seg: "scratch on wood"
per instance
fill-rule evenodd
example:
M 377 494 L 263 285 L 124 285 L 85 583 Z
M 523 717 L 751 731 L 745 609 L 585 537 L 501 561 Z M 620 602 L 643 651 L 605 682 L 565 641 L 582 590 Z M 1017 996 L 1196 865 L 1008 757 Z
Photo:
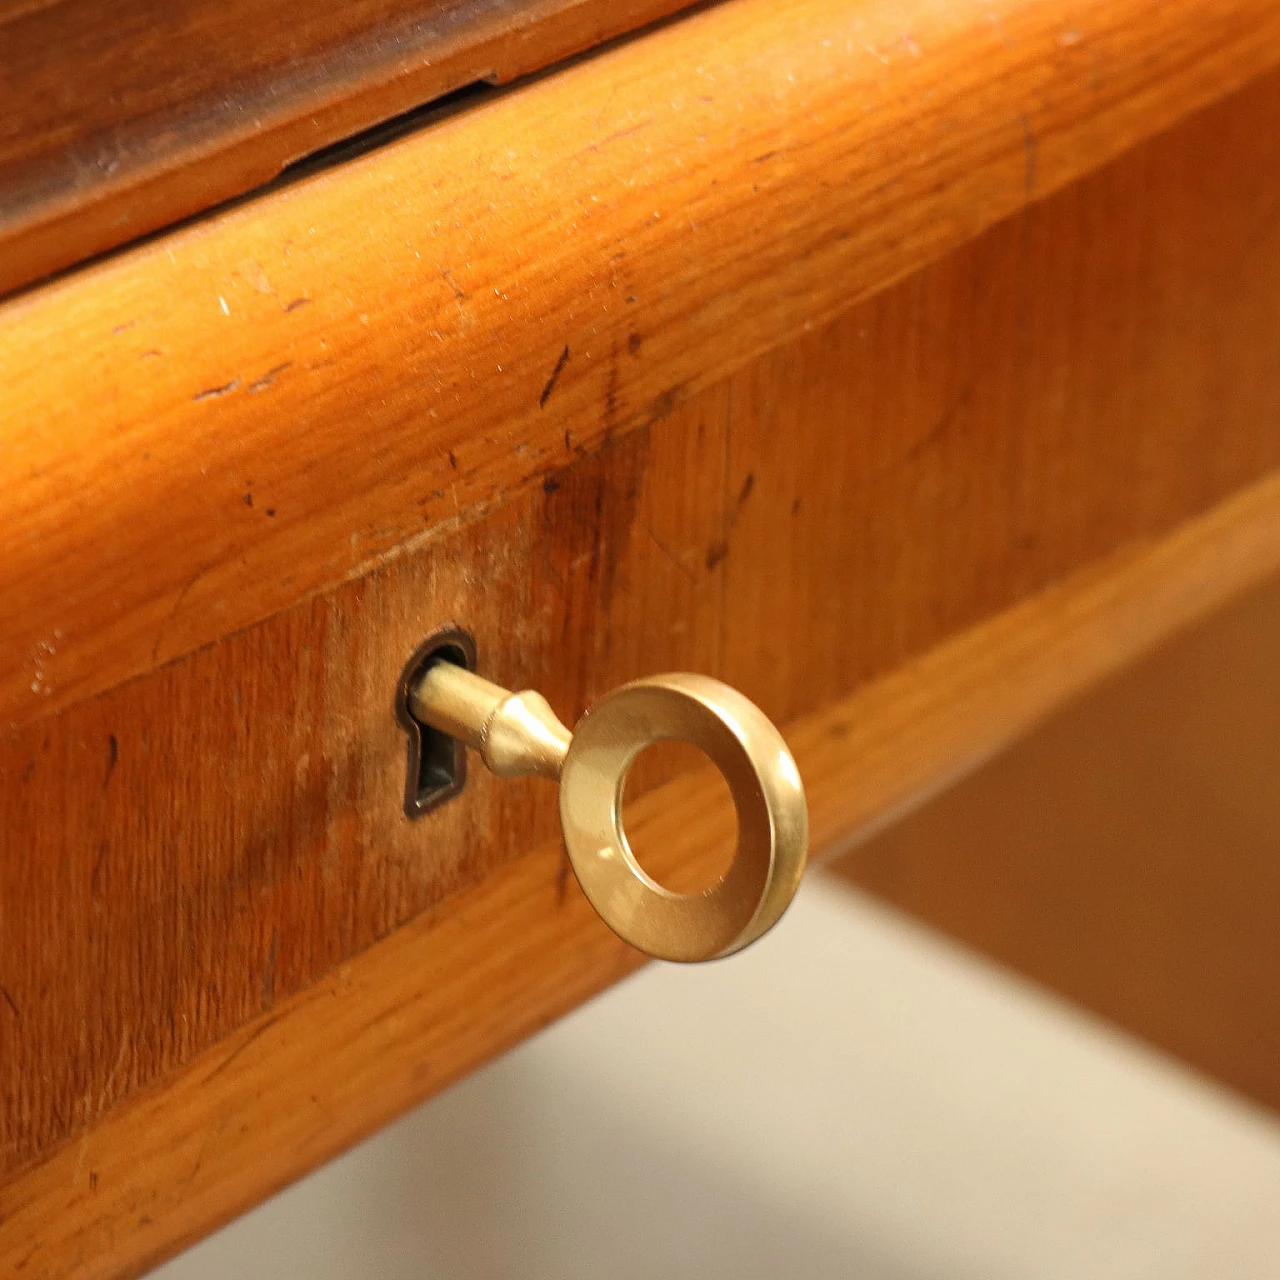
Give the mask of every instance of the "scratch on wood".
M 0 985 L 0 993 L 3 997 L 5 1002 L 9 1007 L 15 1017 L 20 1018 L 21 1016 L 18 1008 L 10 993 L 6 987 Z
M 249 385 L 248 390 L 251 394 L 260 392 L 270 387 L 279 374 L 291 367 L 292 361 L 286 361 L 269 369 L 266 373 Z
M 239 379 L 234 379 L 223 385 L 206 389 L 192 396 L 192 401 L 196 403 L 222 396 L 235 390 L 239 385 Z
M 129 1052 L 130 1042 L 127 1033 L 121 1040 L 120 1048 L 115 1061 L 100 1092 L 96 1110 L 96 1114 L 100 1116 L 111 1099 L 117 1076 Z
M 151 653 L 151 661 L 154 665 L 158 658 L 163 638 L 189 592 L 213 565 L 207 563 L 194 573 L 183 586 L 175 599 L 174 603 L 159 628 Z M 273 515 L 273 510 L 267 513 Z
M 570 357 L 570 347 L 566 344 L 562 350 L 550 377 L 544 387 L 539 398 L 539 408 L 544 407 L 553 391 L 560 375 Z
M 937 442 L 949 432 L 959 415 L 969 404 L 972 399 L 974 388 L 974 383 L 970 380 L 965 382 L 956 398 L 950 403 L 939 418 L 920 439 L 915 442 L 893 465 L 893 471 L 913 464 Z
M 460 301 L 466 299 L 468 295 L 457 283 L 452 276 L 451 271 L 447 268 L 442 271 L 442 277 L 448 284 L 454 295 L 455 299 Z
M 238 1046 L 211 1072 L 204 1079 L 202 1083 L 207 1084 L 224 1071 L 244 1052 L 274 1025 L 282 1015 L 276 1014 L 270 1017 Z
M 182 1182 L 182 1186 L 186 1186 L 193 1182 L 198 1175 L 202 1167 L 203 1162 L 203 1158 L 207 1148 L 209 1140 L 209 1136 L 207 1132 L 201 1142 L 200 1148 L 193 1166 Z
M 290 313 L 310 303 L 311 299 L 305 296 L 301 296 L 294 299 L 286 305 L 283 309 L 286 313 Z
M 607 147 L 610 143 L 635 134 L 648 127 L 652 123 L 648 118 L 634 125 L 614 131 L 595 142 L 588 145 L 585 150 L 599 154 L 603 148 Z
M 682 575 L 691 582 L 695 581 L 694 575 L 689 568 L 680 561 L 676 556 L 653 532 L 645 522 L 641 525 L 652 542 L 679 571 Z

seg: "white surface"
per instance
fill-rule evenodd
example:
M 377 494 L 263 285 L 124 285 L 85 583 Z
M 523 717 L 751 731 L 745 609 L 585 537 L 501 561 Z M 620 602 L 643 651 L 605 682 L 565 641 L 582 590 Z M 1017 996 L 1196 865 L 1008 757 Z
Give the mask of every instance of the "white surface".
M 859 1280 L 1252 1280 L 1280 1276 L 1280 1126 L 1188 1073 L 867 900 L 814 877 L 780 927 L 753 949 L 724 963 L 694 968 L 654 966 L 155 1273 L 166 1280 L 242 1275 L 337 1280 L 479 1277 L 496 1280 L 628 1280 L 632 1277 L 855 1277 Z

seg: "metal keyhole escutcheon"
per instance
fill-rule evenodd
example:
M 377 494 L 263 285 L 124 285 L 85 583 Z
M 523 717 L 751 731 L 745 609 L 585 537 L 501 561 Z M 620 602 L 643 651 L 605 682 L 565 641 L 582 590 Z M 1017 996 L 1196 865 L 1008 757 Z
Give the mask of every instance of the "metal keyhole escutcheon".
M 656 958 L 690 963 L 730 955 L 759 938 L 781 917 L 798 888 L 807 857 L 808 819 L 803 787 L 794 761 L 779 731 L 752 702 L 730 687 L 704 675 L 681 673 L 647 677 L 616 688 L 591 707 L 570 734 L 536 691 L 510 692 L 445 658 L 429 661 L 408 687 L 407 709 L 416 720 L 473 748 L 494 773 L 506 777 L 533 774 L 560 781 L 559 809 L 568 856 L 585 895 L 609 927 L 630 944 Z M 677 894 L 656 883 L 639 865 L 628 842 L 622 816 L 623 788 L 629 766 L 647 746 L 675 738 L 699 747 L 721 771 L 731 791 L 738 821 L 738 842 L 732 865 L 719 883 L 699 894 Z

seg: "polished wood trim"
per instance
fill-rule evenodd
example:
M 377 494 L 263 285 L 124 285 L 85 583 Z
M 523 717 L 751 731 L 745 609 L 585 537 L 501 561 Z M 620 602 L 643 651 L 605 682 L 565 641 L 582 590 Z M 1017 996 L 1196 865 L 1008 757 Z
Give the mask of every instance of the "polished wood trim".
M 905 28 L 900 0 L 872 0 L 853 9 L 841 0 L 731 0 L 475 108 L 382 151 L 141 248 L 0 308 L 0 444 L 5 456 L 0 518 L 8 542 L 0 570 L 0 723 L 24 724 L 135 677 L 473 519 L 502 493 L 565 464 L 577 450 L 655 418 L 764 350 L 814 326 L 1000 219 L 1261 73 L 1280 59 L 1280 10 L 1269 0 L 1085 0 L 1071 6 L 1011 0 L 993 7 L 924 2 Z
M 143 1271 L 634 968 L 639 958 L 603 928 L 575 886 L 564 884 L 558 841 L 508 865 L 382 940 L 188 1064 L 158 1087 L 110 1111 L 90 1130 L 4 1184 L 0 1263 L 29 1275 L 104 1280 Z M 1128 547 L 1014 607 L 859 692 L 791 725 L 787 735 L 809 789 L 815 849 L 836 852 L 978 763 L 1074 693 L 1134 659 L 1166 636 L 1280 570 L 1280 473 L 1275 473 L 1155 542 Z M 715 780 L 687 774 L 639 799 L 633 812 L 639 838 L 687 875 L 715 863 L 725 809 L 702 801 Z
M 95 0 L 0 0 L 0 69 L 5 85 L 5 114 L 0 123 L 0 294 L 249 191 L 276 177 L 286 165 L 468 85 L 502 83 L 670 13 L 689 0 L 349 0 L 333 6 L 299 0 L 123 0 L 109 5 Z

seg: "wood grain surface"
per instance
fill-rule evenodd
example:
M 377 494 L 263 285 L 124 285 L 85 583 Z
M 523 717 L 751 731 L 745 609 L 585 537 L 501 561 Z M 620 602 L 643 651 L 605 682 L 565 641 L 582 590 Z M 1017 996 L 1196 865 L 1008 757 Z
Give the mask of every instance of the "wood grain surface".
M 1280 168 L 1280 81 L 1271 81 L 1187 124 L 635 431 L 574 451 L 575 458 L 365 575 L 108 692 L 7 733 L 0 745 L 0 1037 L 0 1151 L 10 1173 L 93 1130 L 104 1116 L 400 926 L 555 836 L 554 795 L 537 781 L 498 784 L 477 769 L 465 795 L 416 825 L 402 817 L 405 748 L 391 705 L 402 665 L 421 637 L 448 621 L 474 630 L 484 671 L 507 685 L 539 687 L 568 720 L 616 682 L 664 668 L 703 670 L 731 681 L 781 723 L 818 710 L 1120 547 L 1160 536 L 1280 464 L 1280 369 L 1273 358 L 1280 317 L 1280 243 L 1275 216 Z M 271 522 L 270 495 L 252 486 L 237 498 L 243 520 Z M 1116 616 L 1115 648 L 1137 620 Z M 1176 597 L 1153 620 L 1181 616 Z M 1203 593 L 1208 570 L 1180 589 Z
M 830 39 L 836 6 L 811 0 L 777 11 L 746 0 L 697 15 L 346 167 L 0 308 L 7 549 L 0 571 L 0 1061 L 0 1257 L 31 1275 L 124 1275 L 152 1262 L 626 971 L 636 960 L 584 911 L 557 847 L 553 788 L 474 775 L 463 795 L 417 824 L 403 817 L 405 745 L 391 708 L 401 667 L 420 638 L 449 621 L 474 631 L 486 675 L 543 690 L 567 720 L 618 681 L 666 667 L 719 674 L 788 725 L 814 799 L 816 840 L 835 846 L 984 756 L 1062 697 L 1270 571 L 1280 555 L 1280 363 L 1280 78 L 1271 75 L 1039 203 L 1034 198 L 1269 62 L 1280 19 L 1268 6 L 1110 5 L 1064 44 L 1045 6 L 1010 5 L 996 24 L 938 5 L 933 55 L 889 45 L 895 6 L 866 5 L 857 41 Z M 696 874 L 713 821 L 693 783 L 652 773 L 643 797 L 684 874 Z M 1034 87 L 1041 113 L 1031 147 L 1008 102 Z M 1005 52 L 998 91 L 971 59 Z
M 16 1274 L 94 1280 L 136 1275 L 634 969 L 640 958 L 600 924 L 574 883 L 565 881 L 559 843 L 553 840 L 415 919 L 229 1036 L 152 1089 L 105 1113 L 77 1139 L 0 1186 L 0 1262 Z M 1257 484 L 1160 540 L 1123 549 L 786 729 L 811 800 L 815 849 L 831 849 L 860 836 L 1018 736 L 1040 716 L 1096 679 L 1131 661 L 1156 641 L 1280 570 L 1280 474 Z M 713 796 L 719 780 L 696 774 L 675 779 L 641 797 L 632 813 L 638 841 L 662 854 L 651 870 L 677 882 L 705 874 L 731 833 Z
M 1261 73 L 1280 59 L 1280 8 L 1268 0 L 1010 0 L 982 5 L 900 0 L 730 0 L 458 115 L 406 140 L 0 307 L 0 523 L 8 539 L 0 567 L 0 723 L 23 725 L 145 673 L 475 520 L 514 489 L 562 469 L 578 452 L 643 425 L 786 338 L 805 332 L 997 221 Z M 1241 107 L 1223 139 L 1227 154 L 1195 153 L 1204 175 L 1178 170 L 1196 210 L 1233 156 L 1273 146 Z M 1150 251 L 1128 238 L 1142 202 L 1092 209 L 1090 234 L 1130 246 L 1122 269 L 1138 277 L 1165 234 L 1152 226 Z M 1269 183 L 1267 160 L 1232 171 L 1242 209 Z M 1197 251 L 1221 264 L 1224 243 L 1249 260 L 1249 247 L 1229 225 Z M 1203 500 L 1239 460 L 1229 443 L 1208 464 Z M 1102 367 L 1140 356 L 1141 335 L 1120 332 Z M 1056 251 L 1076 263 L 1081 244 L 1067 237 Z M 1235 360 L 1262 359 L 1247 340 Z
M 0 118 L 0 294 L 251 190 L 277 176 L 287 164 L 465 86 L 506 81 L 680 8 L 680 0 L 352 0 L 336 5 L 217 0 L 0 0 L 0 73 L 5 109 Z
M 1272 583 L 1070 708 L 990 766 L 841 861 L 840 874 L 1273 1108 L 1280 1110 L 1280 751 L 1280 583 Z

